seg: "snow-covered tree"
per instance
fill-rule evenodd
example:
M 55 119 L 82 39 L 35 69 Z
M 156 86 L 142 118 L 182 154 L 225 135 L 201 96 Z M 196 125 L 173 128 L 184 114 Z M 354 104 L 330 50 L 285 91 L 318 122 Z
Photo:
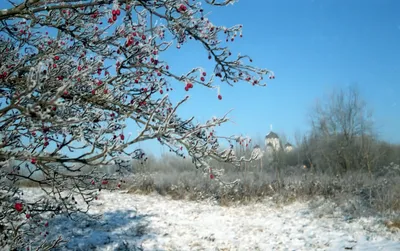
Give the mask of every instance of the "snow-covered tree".
M 193 118 L 183 119 L 177 116 L 177 108 L 187 101 L 188 96 L 174 105 L 167 94 L 178 87 L 189 91 L 195 85 L 218 89 L 216 98 L 223 99 L 214 80 L 231 85 L 240 82 L 263 86 L 263 77 L 275 78 L 272 72 L 249 65 L 252 60 L 246 55 L 233 56 L 227 44 L 242 36 L 241 25 L 226 27 L 214 25 L 208 18 L 202 6 L 225 6 L 235 2 L 231 0 L 208 0 L 202 1 L 172 0 L 7 0 L 7 8 L 0 10 L 0 171 L 2 183 L 0 189 L 0 246 L 24 250 L 30 245 L 43 248 L 58 245 L 62 240 L 44 240 L 46 223 L 43 219 L 49 216 L 64 213 L 71 215 L 75 212 L 88 210 L 77 207 L 77 196 L 88 205 L 97 198 L 100 188 L 120 188 L 123 172 L 128 170 L 121 161 L 121 157 L 146 160 L 145 153 L 136 147 L 139 142 L 155 139 L 182 157 L 187 153 L 197 168 L 203 168 L 210 178 L 221 181 L 221 172 L 209 165 L 209 158 L 236 163 L 249 160 L 224 154 L 220 147 L 220 140 L 243 141 L 238 137 L 222 137 L 215 135 L 214 127 L 228 121 L 228 117 L 213 118 L 202 124 L 193 123 Z M 203 45 L 206 57 L 215 65 L 213 72 L 206 72 L 202 67 L 196 67 L 185 74 L 179 74 L 171 69 L 163 56 L 163 52 L 183 46 L 190 41 Z M 38 201 L 25 202 L 17 185 L 25 179 L 36 184 L 46 191 L 46 197 Z M 105 174 L 102 165 L 119 165 L 118 176 Z M 127 134 L 126 124 L 129 120 L 141 128 L 137 135 Z

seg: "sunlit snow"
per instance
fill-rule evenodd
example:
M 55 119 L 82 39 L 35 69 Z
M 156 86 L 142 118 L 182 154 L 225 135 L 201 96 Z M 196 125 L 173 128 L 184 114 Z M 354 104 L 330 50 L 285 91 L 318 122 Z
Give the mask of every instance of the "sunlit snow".
M 372 250 L 400 250 L 400 232 L 390 232 L 379 218 L 363 218 L 352 220 L 347 219 L 337 212 L 324 215 L 322 207 L 333 207 L 330 203 L 322 201 L 318 206 L 312 208 L 306 203 L 299 202 L 280 207 L 268 200 L 244 206 L 222 207 L 211 201 L 195 202 L 179 200 L 174 200 L 154 194 L 148 195 L 128 194 L 122 191 L 116 192 L 102 192 L 98 200 L 90 210 L 90 214 L 100 214 L 100 219 L 96 220 L 90 219 L 82 215 L 74 221 L 63 217 L 57 217 L 51 220 L 49 226 L 50 237 L 56 238 L 60 234 L 69 241 L 61 250 L 226 250 Z M 41 193 L 36 189 L 25 189 L 25 196 L 33 198 Z

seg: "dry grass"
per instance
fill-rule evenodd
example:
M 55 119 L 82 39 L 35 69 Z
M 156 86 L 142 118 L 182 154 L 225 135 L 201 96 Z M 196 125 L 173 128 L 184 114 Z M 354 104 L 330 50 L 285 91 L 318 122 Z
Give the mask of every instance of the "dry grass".
M 365 171 L 353 171 L 341 176 L 334 176 L 327 173 L 313 173 L 297 167 L 286 167 L 281 170 L 281 182 L 277 182 L 275 171 L 266 168 L 262 171 L 256 170 L 245 171 L 232 168 L 226 170 L 224 179 L 229 180 L 241 179 L 239 183 L 233 188 L 224 188 L 191 166 L 189 162 L 183 161 L 170 156 L 162 161 L 153 160 L 144 170 L 135 174 L 131 180 L 126 182 L 130 184 L 129 193 L 149 193 L 153 192 L 176 199 L 200 200 L 211 199 L 224 206 L 239 204 L 246 204 L 259 201 L 266 197 L 271 198 L 278 203 L 289 203 L 300 200 L 308 200 L 318 197 L 326 198 L 336 202 L 346 213 L 356 216 L 379 213 L 386 214 L 400 214 L 400 208 L 400 185 L 400 175 L 394 175 L 389 171 L 390 175 L 382 175 L 371 177 Z
M 222 187 L 216 182 L 212 180 L 200 170 L 196 170 L 189 161 L 166 155 L 161 159 L 157 160 L 152 157 L 145 167 L 140 164 L 134 165 L 134 174 L 123 184 L 129 187 L 128 192 L 133 193 L 147 194 L 155 192 L 161 195 L 169 196 L 173 199 L 200 200 L 213 200 L 224 207 L 239 204 L 246 204 L 260 201 L 265 198 L 272 198 L 276 203 L 283 204 L 301 200 L 308 200 L 321 197 L 332 200 L 347 213 L 354 216 L 377 213 L 397 216 L 400 212 L 400 173 L 396 165 L 390 165 L 371 178 L 366 171 L 351 171 L 339 177 L 326 173 L 314 173 L 299 167 L 287 167 L 281 168 L 281 179 L 278 183 L 276 172 L 270 168 L 266 167 L 261 171 L 254 168 L 246 171 L 224 165 L 226 172 L 223 178 L 228 181 L 240 179 L 239 183 L 231 188 Z M 35 186 L 29 182 L 24 182 L 22 186 Z

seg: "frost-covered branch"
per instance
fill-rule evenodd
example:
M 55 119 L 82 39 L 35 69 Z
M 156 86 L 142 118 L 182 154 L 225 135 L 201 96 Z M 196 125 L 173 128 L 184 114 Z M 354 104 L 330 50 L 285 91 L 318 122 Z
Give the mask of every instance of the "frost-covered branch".
M 214 128 L 228 121 L 227 115 L 209 120 L 204 123 L 195 123 L 193 118 L 185 119 L 178 116 L 179 108 L 189 97 L 173 104 L 169 98 L 174 89 L 183 88 L 189 92 L 196 85 L 220 90 L 213 80 L 233 85 L 242 81 L 254 85 L 263 86 L 264 75 L 274 79 L 272 71 L 251 66 L 251 57 L 244 55 L 233 56 L 227 45 L 242 36 L 242 26 L 225 27 L 213 24 L 204 11 L 202 5 L 224 6 L 235 2 L 231 0 L 219 1 L 145 0 L 30 0 L 15 1 L 6 9 L 0 10 L 0 176 L 2 180 L 0 187 L 0 225 L 5 227 L 0 233 L 0 247 L 15 248 L 24 248 L 33 243 L 38 247 L 51 247 L 60 243 L 61 239 L 43 243 L 38 233 L 46 231 L 42 221 L 49 215 L 66 214 L 72 217 L 75 212 L 86 212 L 91 202 L 96 199 L 101 189 L 119 189 L 123 184 L 122 176 L 131 170 L 123 158 L 146 160 L 146 154 L 137 146 L 139 142 L 155 139 L 181 157 L 189 156 L 197 168 L 202 168 L 214 178 L 224 183 L 222 177 L 223 171 L 211 166 L 210 158 L 234 164 L 255 159 L 235 156 L 231 150 L 224 151 L 222 141 L 229 143 L 246 140 L 235 136 L 223 137 L 216 135 Z M 162 52 L 180 48 L 191 41 L 202 44 L 208 57 L 214 64 L 213 72 L 207 72 L 204 68 L 196 66 L 183 75 L 171 69 Z M 20 184 L 27 181 L 34 183 L 46 192 L 46 196 L 35 202 L 23 201 L 19 188 Z M 128 120 L 140 128 L 138 135 L 126 134 Z M 115 174 L 105 173 L 105 167 L 111 165 L 116 166 Z M 88 206 L 80 208 L 75 200 L 78 196 Z M 218 99 L 223 99 L 218 90 Z

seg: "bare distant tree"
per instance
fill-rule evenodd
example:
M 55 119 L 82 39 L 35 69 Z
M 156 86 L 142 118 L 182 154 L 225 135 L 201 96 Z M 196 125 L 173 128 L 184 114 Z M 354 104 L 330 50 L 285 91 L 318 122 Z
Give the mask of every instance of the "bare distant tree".
M 311 135 L 307 140 L 308 146 L 312 146 L 312 153 L 314 160 L 321 163 L 321 168 L 329 167 L 337 171 L 364 167 L 371 171 L 371 166 L 375 157 L 372 156 L 374 152 L 371 147 L 375 139 L 373 131 L 373 126 L 372 113 L 368 111 L 365 101 L 363 101 L 357 88 L 351 85 L 348 89 L 336 91 L 332 92 L 330 96 L 322 102 L 318 102 L 311 114 L 311 119 L 312 131 Z

